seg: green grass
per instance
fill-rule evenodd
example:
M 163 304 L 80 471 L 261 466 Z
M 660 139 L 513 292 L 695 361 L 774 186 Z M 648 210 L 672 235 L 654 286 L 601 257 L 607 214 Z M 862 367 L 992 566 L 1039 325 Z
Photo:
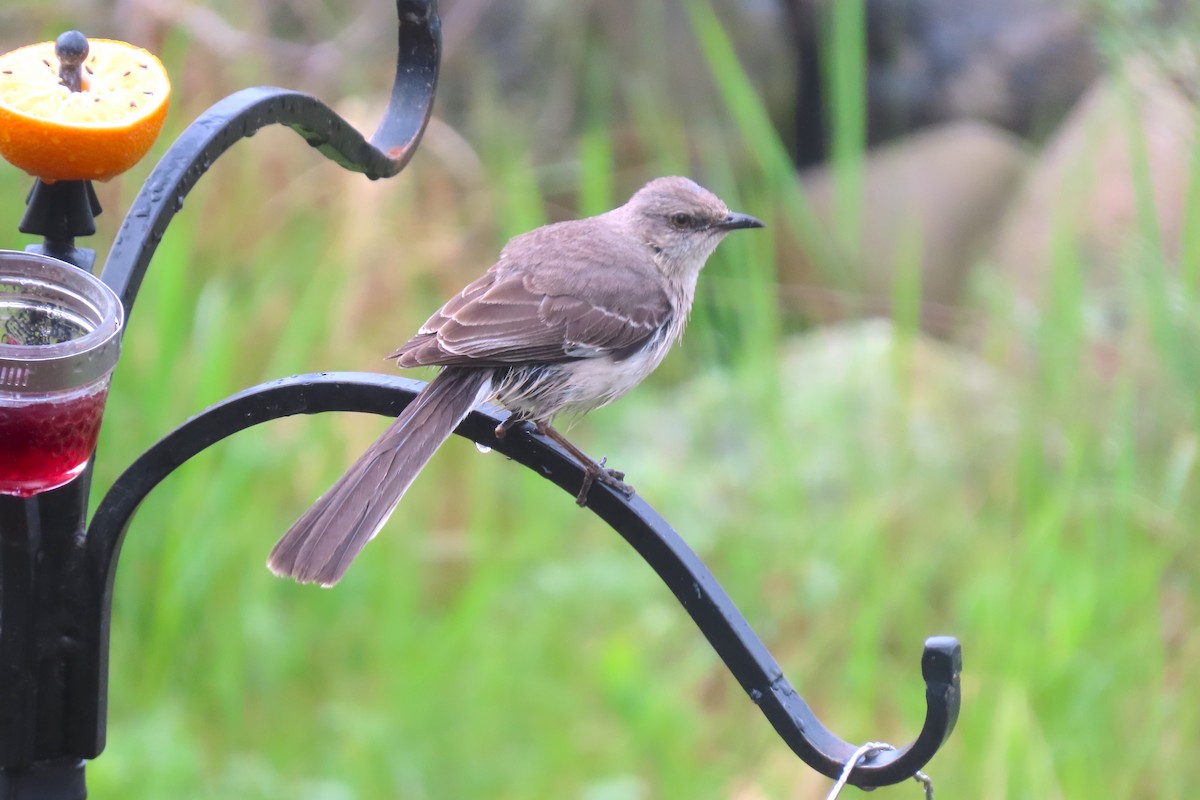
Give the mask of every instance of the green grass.
M 1200 657 L 1200 509 L 1196 266 L 1200 245 L 1200 148 L 1190 167 L 1192 204 L 1178 272 L 1149 222 L 1128 252 L 1126 365 L 1107 383 L 1091 374 L 1086 257 L 1065 225 L 1058 233 L 1045 307 L 1031 322 L 999 286 L 983 281 L 973 313 L 991 322 L 976 359 L 921 345 L 919 239 L 893 287 L 896 337 L 864 340 L 839 358 L 794 338 L 807 324 L 776 302 L 778 255 L 807 247 L 828 287 L 852 292 L 862 129 L 858 3 L 838 4 L 830 71 L 842 226 L 828 232 L 814 220 L 761 100 L 712 9 L 697 0 L 685 15 L 713 82 L 704 125 L 694 124 L 644 64 L 623 65 L 640 77 L 618 76 L 603 46 L 580 48 L 585 101 L 578 136 L 549 161 L 485 74 L 478 76 L 466 135 L 483 164 L 478 185 L 446 177 L 445 165 L 425 150 L 401 177 L 375 184 L 338 172 L 288 132 L 266 131 L 234 148 L 200 184 L 162 242 L 132 319 L 101 437 L 97 494 L 147 445 L 202 407 L 252 383 L 302 371 L 391 368 L 381 360 L 448 294 L 485 267 L 507 236 L 553 218 L 606 208 L 654 173 L 689 172 L 770 228 L 730 239 L 708 267 L 686 344 L 632 397 L 589 418 L 571 433 L 590 451 L 607 454 L 703 556 L 802 693 L 833 731 L 853 741 L 910 739 L 924 715 L 918 657 L 926 635 L 954 634 L 964 642 L 963 709 L 956 732 L 929 767 L 941 798 L 1187 797 L 1199 778 L 1200 692 L 1193 674 Z M 188 464 L 151 495 L 128 533 L 115 591 L 108 751 L 88 768 L 91 797 L 298 798 L 821 798 L 830 787 L 791 755 L 713 655 L 674 599 L 618 537 L 541 478 L 457 439 L 444 448 L 343 584 L 328 592 L 277 581 L 262 566 L 272 542 L 386 422 L 347 415 L 283 421 L 238 435 Z M 106 210 L 95 245 L 104 251 L 148 164 L 103 189 Z M 0 212 L 14 230 L 27 180 L 0 168 Z M 177 104 L 173 132 L 228 89 L 213 78 L 210 95 Z M 173 38 L 174 71 L 204 54 Z M 918 787 L 903 784 L 873 797 L 917 797 Z M 643 11 L 647 39 L 667 23 Z

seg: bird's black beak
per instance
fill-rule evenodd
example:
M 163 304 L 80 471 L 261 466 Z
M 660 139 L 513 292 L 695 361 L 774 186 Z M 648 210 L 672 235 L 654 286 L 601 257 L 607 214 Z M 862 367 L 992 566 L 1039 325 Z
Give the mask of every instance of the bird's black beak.
M 761 228 L 765 227 L 763 222 L 752 216 L 745 214 L 732 212 L 724 219 L 714 224 L 713 227 L 723 230 L 748 229 L 751 228 Z

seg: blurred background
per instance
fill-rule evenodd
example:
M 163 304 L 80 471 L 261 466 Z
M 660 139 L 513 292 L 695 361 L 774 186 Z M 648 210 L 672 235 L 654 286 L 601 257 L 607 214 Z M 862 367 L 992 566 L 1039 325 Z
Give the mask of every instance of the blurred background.
M 447 296 L 487 267 L 507 237 L 542 223 L 609 209 L 654 175 L 687 173 L 769 227 L 725 242 L 705 272 L 689 336 L 646 386 L 572 430 L 586 450 L 608 456 L 699 551 L 821 718 L 844 739 L 908 742 L 924 717 L 918 660 L 924 636 L 953 633 L 964 642 L 963 712 L 952 738 L 928 768 L 941 798 L 1186 797 L 1200 779 L 1200 542 L 1200 182 L 1198 10 L 1183 0 L 663 0 L 442 0 L 446 52 L 435 116 L 413 164 L 396 179 L 373 183 L 329 164 L 288 130 L 267 130 L 233 148 L 200 183 L 162 242 L 132 319 L 102 432 L 95 482 L 99 494 L 141 450 L 190 415 L 244 386 L 296 372 L 393 369 L 383 359 Z M 290 419 L 242 434 L 194 460 L 153 493 L 133 523 L 121 559 L 114 610 L 109 750 L 88 769 L 94 797 L 347 798 L 823 798 L 830 785 L 787 751 L 654 575 L 616 535 L 539 477 L 457 439 L 445 447 L 344 582 L 330 592 L 275 580 L 262 565 L 273 541 L 387 423 L 374 417 Z M 175 85 L 167 130 L 144 164 L 99 188 L 105 211 L 92 244 L 102 253 L 158 154 L 205 108 L 239 87 L 272 84 L 313 92 L 369 132 L 385 104 L 394 62 L 394 6 L 382 0 L 52 0 L 7 0 L 0 9 L 0 49 L 52 38 L 66 28 L 131 41 L 162 55 Z M 0 203 L 11 249 L 31 241 L 15 232 L 30 179 L 0 164 Z M 878 791 L 879 798 L 918 798 L 914 783 Z

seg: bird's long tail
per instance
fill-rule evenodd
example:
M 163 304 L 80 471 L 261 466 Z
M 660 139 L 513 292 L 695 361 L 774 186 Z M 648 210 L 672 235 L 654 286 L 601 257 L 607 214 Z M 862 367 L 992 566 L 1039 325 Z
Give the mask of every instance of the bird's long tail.
M 267 562 L 273 573 L 305 583 L 335 584 L 369 540 L 379 531 L 419 472 L 475 405 L 485 399 L 491 390 L 490 370 L 451 367 L 444 369 L 367 450 L 286 532 L 273 548 Z

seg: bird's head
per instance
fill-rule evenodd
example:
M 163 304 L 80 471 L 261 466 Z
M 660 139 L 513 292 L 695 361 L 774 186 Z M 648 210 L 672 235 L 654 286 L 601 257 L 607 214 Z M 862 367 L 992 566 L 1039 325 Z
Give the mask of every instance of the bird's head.
M 731 211 L 716 195 L 685 177 L 665 177 L 653 180 L 637 191 L 619 211 L 626 216 L 639 238 L 655 252 L 656 260 L 666 272 L 697 273 L 727 233 L 734 230 L 763 227 L 763 223 L 752 216 Z

